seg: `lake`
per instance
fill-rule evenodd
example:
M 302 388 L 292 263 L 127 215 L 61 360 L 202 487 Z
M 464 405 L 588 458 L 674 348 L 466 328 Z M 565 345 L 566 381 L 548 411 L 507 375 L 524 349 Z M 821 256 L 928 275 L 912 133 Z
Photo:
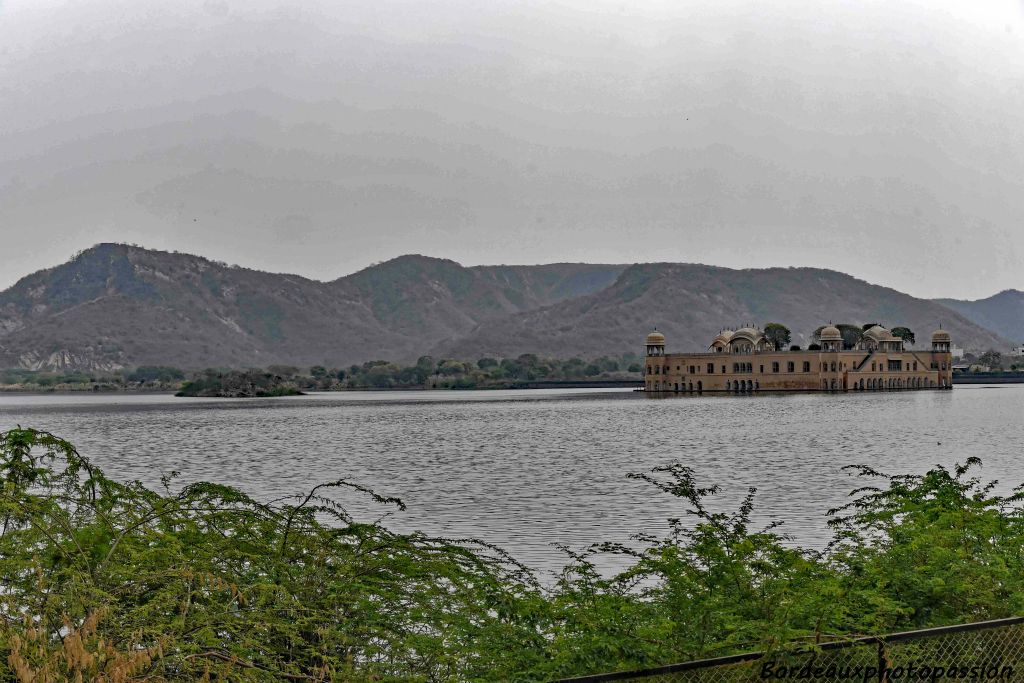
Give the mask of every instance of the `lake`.
M 681 503 L 626 474 L 678 461 L 695 469 L 702 484 L 722 484 L 716 508 L 733 509 L 750 485 L 759 487 L 755 516 L 759 523 L 781 518 L 796 542 L 820 547 L 827 539 L 825 510 L 843 502 L 859 481 L 840 468 L 847 464 L 866 464 L 890 473 L 922 472 L 936 463 L 949 466 L 975 455 L 983 460 L 982 478 L 1000 480 L 1002 492 L 1023 481 L 1024 385 L 958 386 L 953 391 L 829 394 L 653 396 L 618 389 L 329 393 L 276 399 L 187 399 L 164 395 L 103 394 L 0 394 L 0 427 L 31 426 L 64 436 L 111 476 L 158 485 L 161 473 L 179 471 L 181 481 L 214 480 L 235 485 L 264 500 L 304 492 L 317 483 L 342 478 L 403 499 L 409 510 L 391 514 L 384 522 L 393 528 L 454 537 L 477 537 L 499 545 L 543 573 L 556 571 L 566 562 L 557 542 L 578 549 L 598 541 L 625 541 L 636 532 L 659 533 L 667 528 L 666 518 L 684 515 Z M 347 494 L 339 497 L 361 519 L 371 519 L 389 512 L 359 496 Z

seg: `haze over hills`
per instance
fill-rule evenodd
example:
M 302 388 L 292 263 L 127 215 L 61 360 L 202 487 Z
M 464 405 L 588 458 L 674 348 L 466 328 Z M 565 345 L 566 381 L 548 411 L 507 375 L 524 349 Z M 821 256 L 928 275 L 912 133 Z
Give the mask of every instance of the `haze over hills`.
M 960 313 L 977 324 L 1019 343 L 1024 343 L 1024 292 L 1009 288 L 990 297 L 972 301 L 952 299 L 940 299 L 936 301 Z
M 722 326 L 778 320 L 791 326 L 797 343 L 805 343 L 813 329 L 827 320 L 910 325 L 926 345 L 928 333 L 941 322 L 959 345 L 971 348 L 1004 348 L 1012 342 L 935 302 L 918 299 L 832 271 L 805 268 L 741 270 L 691 264 L 488 266 L 464 267 L 453 261 L 413 255 L 399 257 L 330 282 L 230 266 L 197 256 L 156 251 L 118 244 L 103 244 L 84 251 L 65 264 L 31 274 L 0 294 L 0 367 L 107 370 L 149 364 L 196 368 L 215 366 L 265 366 L 272 363 L 345 365 L 376 359 L 408 362 L 425 353 L 467 359 L 529 352 L 554 356 L 592 356 L 637 350 L 643 334 L 655 325 L 668 335 L 671 348 L 702 348 Z
M 938 303 L 920 299 L 834 271 L 810 268 L 777 268 L 736 270 L 702 264 L 638 264 L 626 269 L 609 289 L 536 310 L 520 313 L 480 327 L 467 335 L 443 342 L 432 351 L 436 354 L 459 357 L 476 353 L 508 357 L 520 353 L 596 355 L 611 349 L 636 348 L 640 331 L 656 327 L 667 336 L 669 350 L 703 350 L 723 327 L 779 321 L 792 329 L 794 344 L 807 345 L 815 328 L 830 321 L 856 323 L 877 322 L 887 326 L 906 325 L 918 333 L 917 348 L 927 348 L 929 334 L 940 324 L 950 332 L 957 344 L 969 348 L 1004 348 L 1009 342 Z
M 102 244 L 87 250 L 65 264 L 27 276 L 0 295 L 0 367 L 108 369 L 145 364 L 164 364 L 190 368 L 217 366 L 263 366 L 273 363 L 344 365 L 374 359 L 411 360 L 440 340 L 465 333 L 484 322 L 601 289 L 610 284 L 625 266 L 573 264 L 465 268 L 452 261 L 416 256 L 403 256 L 328 283 L 236 267 L 191 255 L 162 252 L 115 244 Z

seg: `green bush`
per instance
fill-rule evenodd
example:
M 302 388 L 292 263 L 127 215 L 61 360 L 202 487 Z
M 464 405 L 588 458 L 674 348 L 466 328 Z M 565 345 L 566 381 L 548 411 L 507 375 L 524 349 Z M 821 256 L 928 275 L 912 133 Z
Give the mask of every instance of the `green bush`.
M 44 432 L 18 428 L 0 437 L 0 471 L 3 475 L 0 547 L 0 678 L 27 680 L 112 680 L 198 680 L 210 675 L 229 680 L 447 680 L 510 675 L 526 663 L 508 657 L 531 643 L 540 646 L 532 615 L 538 594 L 525 572 L 492 549 L 413 534 L 395 534 L 376 524 L 359 523 L 328 495 L 333 488 L 355 488 L 379 503 L 402 507 L 402 503 L 341 480 L 322 485 L 286 503 L 263 504 L 230 487 L 209 483 L 192 484 L 172 493 L 168 478 L 162 491 L 110 481 L 65 441 Z
M 1020 492 L 993 496 L 993 487 L 970 475 L 978 460 L 948 470 L 939 466 L 923 475 L 886 475 L 863 466 L 855 471 L 875 485 L 856 490 L 850 504 L 828 513 L 834 539 L 824 550 L 803 549 L 781 534 L 778 524 L 753 528 L 755 491 L 751 488 L 732 511 L 707 503 L 720 489 L 700 486 L 692 469 L 676 463 L 629 475 L 678 500 L 687 516 L 670 520 L 666 536 L 638 535 L 630 545 L 599 543 L 582 550 L 566 548 L 568 563 L 555 584 L 543 589 L 531 573 L 492 545 L 392 532 L 379 523 L 362 523 L 330 496 L 337 489 L 360 491 L 376 504 L 403 507 L 401 502 L 340 479 L 290 499 L 264 504 L 229 486 L 202 482 L 175 488 L 172 474 L 158 490 L 108 479 L 66 441 L 30 428 L 0 433 L 0 680 L 145 680 L 530 681 L 634 668 L 816 641 L 823 637 L 881 633 L 1024 614 L 1024 526 Z M 608 577 L 596 569 L 606 553 L 626 558 L 626 570 Z

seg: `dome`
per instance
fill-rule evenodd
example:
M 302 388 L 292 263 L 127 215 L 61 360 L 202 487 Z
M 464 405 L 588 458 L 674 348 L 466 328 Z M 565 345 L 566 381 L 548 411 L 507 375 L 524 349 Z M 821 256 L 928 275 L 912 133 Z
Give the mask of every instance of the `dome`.
M 821 341 L 842 341 L 843 339 L 842 334 L 838 328 L 831 325 L 829 325 L 822 328 L 819 336 Z
M 648 334 L 646 338 L 646 345 L 665 345 L 665 336 L 661 333 L 655 330 Z
M 753 342 L 759 341 L 765 334 L 760 330 L 750 327 L 744 327 L 734 332 L 729 339 L 731 340 L 735 340 L 739 337 L 745 338 Z
M 932 333 L 931 338 L 932 343 L 944 342 L 950 342 L 951 338 L 948 332 L 942 329 L 938 329 Z
M 727 345 L 734 333 L 730 330 L 724 330 L 717 335 L 712 342 L 711 346 L 718 344 Z
M 875 325 L 864 332 L 864 336 L 872 339 L 876 341 L 880 341 L 888 339 L 892 334 L 885 328 L 879 325 Z

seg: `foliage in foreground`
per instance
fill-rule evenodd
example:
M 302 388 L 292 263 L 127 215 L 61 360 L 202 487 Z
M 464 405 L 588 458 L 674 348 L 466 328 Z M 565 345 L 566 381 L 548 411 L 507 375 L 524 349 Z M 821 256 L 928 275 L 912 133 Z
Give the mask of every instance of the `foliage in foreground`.
M 384 506 L 402 505 L 342 480 L 324 485 L 300 498 L 261 503 L 228 486 L 200 482 L 172 492 L 169 478 L 161 491 L 110 481 L 66 442 L 47 433 L 17 428 L 0 436 L 0 679 L 25 681 L 96 680 L 289 680 L 394 681 L 530 680 L 640 667 L 837 636 L 941 625 L 1024 613 L 1024 532 L 1019 493 L 1003 497 L 971 475 L 976 459 L 951 471 L 939 466 L 924 475 L 885 475 L 864 467 L 855 472 L 880 485 L 855 490 L 849 505 L 830 513 L 835 540 L 823 551 L 801 549 L 781 536 L 777 527 L 752 530 L 753 489 L 732 513 L 712 511 L 716 487 L 698 487 L 693 470 L 676 463 L 632 476 L 679 500 L 681 512 L 664 538 L 640 535 L 630 547 L 603 544 L 575 553 L 556 585 L 546 589 L 510 558 L 484 544 L 393 533 L 380 523 L 358 522 L 329 496 L 341 488 L 358 490 Z M 596 569 L 604 552 L 628 556 L 629 569 L 605 578 Z

